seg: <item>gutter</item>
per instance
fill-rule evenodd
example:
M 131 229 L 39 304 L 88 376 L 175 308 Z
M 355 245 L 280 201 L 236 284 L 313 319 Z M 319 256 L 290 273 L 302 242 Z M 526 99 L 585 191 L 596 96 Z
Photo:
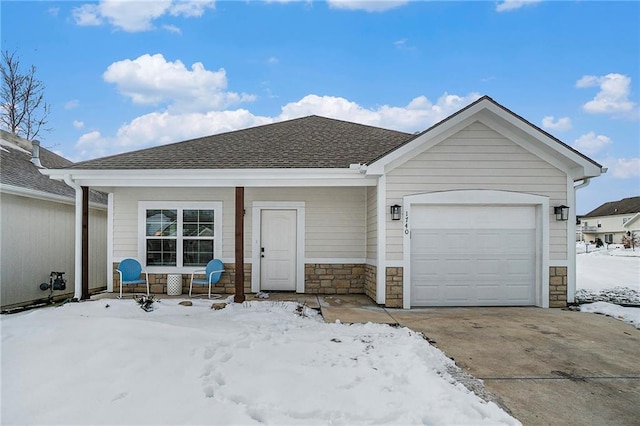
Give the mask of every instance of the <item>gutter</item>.
M 75 198 L 73 197 L 54 194 L 46 192 L 17 186 L 13 185 L 3 184 L 0 188 L 0 193 L 27 197 L 40 200 L 59 203 L 69 205 L 75 205 Z M 93 209 L 97 209 L 105 211 L 107 210 L 107 205 L 92 201 L 89 206 Z
M 580 184 L 576 185 L 573 187 L 575 191 L 582 188 L 587 187 L 590 183 L 591 178 L 584 178 Z
M 83 204 L 83 191 L 81 186 L 72 179 L 70 174 L 66 174 L 64 177 L 64 182 L 75 190 L 75 230 L 74 235 L 75 245 L 75 251 L 74 255 L 75 259 L 74 263 L 75 267 L 74 272 L 74 298 L 78 300 L 82 299 L 82 226 Z

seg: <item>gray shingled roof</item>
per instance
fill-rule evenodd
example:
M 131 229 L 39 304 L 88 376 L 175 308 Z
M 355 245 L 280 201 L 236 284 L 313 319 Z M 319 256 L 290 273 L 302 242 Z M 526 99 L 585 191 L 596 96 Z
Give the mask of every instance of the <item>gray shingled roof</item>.
M 96 159 L 74 164 L 71 169 L 202 169 L 295 168 L 347 168 L 354 163 L 366 163 L 389 151 L 411 138 L 411 134 L 317 116 L 311 116 L 282 122 L 214 135 L 186 141 Z
M 0 150 L 0 183 L 3 185 L 11 185 L 17 187 L 70 198 L 72 201 L 75 200 L 75 190 L 63 182 L 51 179 L 47 176 L 40 173 L 38 168 L 31 161 L 31 154 L 18 147 L 7 144 L 3 144 Z M 73 165 L 74 163 L 40 146 L 40 156 L 41 164 L 48 168 L 67 168 Z M 106 205 L 107 200 L 106 194 L 91 190 L 90 195 L 90 201 Z M 4 136 L 5 132 L 3 132 L 3 139 L 13 143 L 14 141 Z
M 597 217 L 615 215 L 640 213 L 640 196 L 621 199 L 622 200 L 605 203 L 583 216 L 584 217 Z

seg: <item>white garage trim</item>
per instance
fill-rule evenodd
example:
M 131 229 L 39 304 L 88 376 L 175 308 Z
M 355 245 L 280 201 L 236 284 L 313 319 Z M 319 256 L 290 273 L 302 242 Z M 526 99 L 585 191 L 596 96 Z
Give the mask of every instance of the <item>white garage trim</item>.
M 535 290 L 536 306 L 547 308 L 549 303 L 549 197 L 522 193 L 504 191 L 484 190 L 461 190 L 459 191 L 446 191 L 406 196 L 403 198 L 404 218 L 403 265 L 403 308 L 409 309 L 411 302 L 411 221 L 411 211 L 412 205 L 442 205 L 495 206 L 530 206 L 535 207 L 536 237 L 537 244 L 536 269 L 536 286 Z

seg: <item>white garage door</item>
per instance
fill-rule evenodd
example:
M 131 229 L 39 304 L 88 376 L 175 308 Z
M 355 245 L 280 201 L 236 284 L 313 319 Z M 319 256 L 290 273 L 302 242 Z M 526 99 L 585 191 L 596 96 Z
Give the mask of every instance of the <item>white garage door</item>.
M 535 305 L 536 259 L 535 207 L 531 206 L 445 206 L 441 205 L 415 206 L 411 210 L 412 221 L 411 240 L 411 306 L 498 306 Z

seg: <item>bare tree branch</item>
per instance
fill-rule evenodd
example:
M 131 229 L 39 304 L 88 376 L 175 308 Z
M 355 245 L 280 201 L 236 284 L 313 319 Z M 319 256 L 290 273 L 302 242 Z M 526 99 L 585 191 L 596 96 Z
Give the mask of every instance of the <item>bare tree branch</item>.
M 2 61 L 0 65 L 2 81 L 2 86 L 0 90 L 0 124 L 13 134 L 31 140 L 35 138 L 41 131 L 48 131 L 52 129 L 43 127 L 47 124 L 47 118 L 50 112 L 50 105 L 44 101 L 44 91 L 45 87 L 42 81 L 36 78 L 36 67 L 32 65 L 26 72 L 20 70 L 20 59 L 15 52 L 11 52 L 4 50 L 2 54 Z

